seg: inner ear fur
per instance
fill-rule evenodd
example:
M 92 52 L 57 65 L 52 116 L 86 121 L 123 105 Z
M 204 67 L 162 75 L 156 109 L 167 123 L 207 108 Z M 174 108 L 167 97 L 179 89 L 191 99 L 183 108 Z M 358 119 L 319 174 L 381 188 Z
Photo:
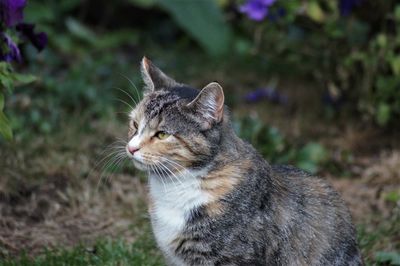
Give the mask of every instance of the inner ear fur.
M 212 82 L 203 88 L 194 100 L 187 105 L 188 108 L 194 109 L 196 113 L 200 115 L 204 120 L 209 125 L 215 122 L 218 123 L 222 121 L 224 113 L 224 95 L 222 87 L 216 82 Z

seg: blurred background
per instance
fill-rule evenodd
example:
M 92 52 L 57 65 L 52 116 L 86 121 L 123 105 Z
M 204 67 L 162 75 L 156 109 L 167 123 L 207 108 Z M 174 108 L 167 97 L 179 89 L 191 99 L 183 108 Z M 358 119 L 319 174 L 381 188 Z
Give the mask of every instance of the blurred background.
M 400 4 L 394 0 L 377 1 L 371 0 L 214 0 L 185 1 L 181 0 L 0 0 L 0 265 L 164 265 L 153 239 L 146 210 L 146 177 L 117 154 L 127 137 L 127 113 L 142 96 L 142 82 L 139 69 L 140 59 L 145 55 L 176 80 L 200 88 L 212 81 L 218 81 L 223 87 L 237 133 L 255 146 L 269 162 L 291 164 L 328 179 L 343 196 L 349 206 L 358 230 L 359 243 L 367 265 L 400 265 L 400 34 Z

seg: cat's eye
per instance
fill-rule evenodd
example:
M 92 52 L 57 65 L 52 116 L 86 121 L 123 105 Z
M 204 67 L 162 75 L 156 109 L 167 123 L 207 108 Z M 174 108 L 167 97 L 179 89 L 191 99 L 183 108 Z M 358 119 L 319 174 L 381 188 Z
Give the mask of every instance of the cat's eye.
M 167 138 L 171 135 L 163 131 L 159 131 L 154 135 L 161 140 L 162 140 Z
M 138 129 L 138 125 L 137 122 L 134 121 L 130 123 L 129 130 L 128 134 L 130 137 L 136 135 Z

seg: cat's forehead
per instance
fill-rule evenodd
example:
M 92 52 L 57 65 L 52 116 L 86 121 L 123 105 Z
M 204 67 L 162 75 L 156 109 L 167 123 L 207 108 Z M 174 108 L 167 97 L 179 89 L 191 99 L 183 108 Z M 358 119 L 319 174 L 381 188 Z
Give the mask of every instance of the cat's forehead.
M 178 87 L 170 88 L 167 90 L 161 90 L 155 91 L 146 95 L 140 103 L 131 112 L 129 117 L 133 120 L 143 120 L 150 121 L 159 116 L 162 111 L 167 109 L 171 111 L 173 109 L 181 104 L 186 104 L 190 102 L 195 99 L 200 90 L 186 86 L 180 86 Z
M 199 94 L 199 90 L 190 87 L 184 86 L 180 86 L 178 87 L 174 87 L 167 90 L 163 90 L 157 91 L 152 93 L 147 96 L 144 102 L 144 115 L 150 120 L 158 115 L 164 110 L 168 108 L 172 108 L 180 104 L 184 104 L 188 103 L 194 99 Z

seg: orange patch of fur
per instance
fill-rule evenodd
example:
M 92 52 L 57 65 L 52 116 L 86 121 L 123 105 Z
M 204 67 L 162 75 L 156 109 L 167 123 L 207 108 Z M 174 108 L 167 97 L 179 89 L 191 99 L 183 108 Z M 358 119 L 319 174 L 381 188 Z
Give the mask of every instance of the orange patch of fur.
M 202 180 L 201 185 L 202 190 L 209 194 L 213 199 L 206 207 L 207 212 L 210 216 L 221 214 L 223 211 L 223 204 L 220 200 L 226 195 L 233 190 L 238 183 L 244 178 L 247 171 L 252 165 L 250 161 L 245 160 L 237 163 L 232 164 L 228 164 L 221 169 L 216 170 L 211 172 Z

